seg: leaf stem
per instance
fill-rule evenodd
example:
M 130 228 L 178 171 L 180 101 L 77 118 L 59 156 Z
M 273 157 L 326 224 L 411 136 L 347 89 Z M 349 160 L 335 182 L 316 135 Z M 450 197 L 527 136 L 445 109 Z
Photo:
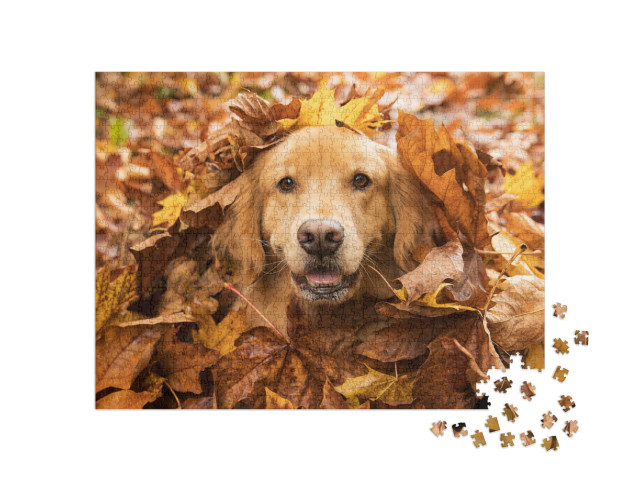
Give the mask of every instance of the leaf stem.
M 173 395 L 176 401 L 178 406 L 177 409 L 182 409 L 180 401 L 178 397 L 173 389 L 168 382 L 168 381 L 165 380 L 164 383 L 169 389 Z
M 233 292 L 244 300 L 250 307 L 254 309 L 269 326 L 289 344 L 289 342 L 285 335 L 270 321 L 266 317 L 252 302 L 231 284 L 224 282 L 224 288 L 229 290 Z
M 381 277 L 385 283 L 393 293 L 398 299 L 404 302 L 403 299 L 401 299 L 387 280 L 382 273 L 381 273 L 375 268 L 369 264 L 365 264 L 365 266 L 369 267 Z
M 483 310 L 483 314 L 482 323 L 486 326 L 485 322 L 490 302 L 500 280 L 503 276 L 508 268 L 520 254 L 522 254 L 527 248 L 525 244 L 521 244 L 519 248 L 514 252 L 509 260 L 500 273 L 489 295 Z

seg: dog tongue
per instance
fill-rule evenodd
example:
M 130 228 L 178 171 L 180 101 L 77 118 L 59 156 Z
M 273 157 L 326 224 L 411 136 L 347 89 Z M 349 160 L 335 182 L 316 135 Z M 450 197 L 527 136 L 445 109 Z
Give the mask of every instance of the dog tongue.
M 337 282 L 340 278 L 340 274 L 336 272 L 313 272 L 306 275 L 308 281 L 314 284 L 333 284 Z

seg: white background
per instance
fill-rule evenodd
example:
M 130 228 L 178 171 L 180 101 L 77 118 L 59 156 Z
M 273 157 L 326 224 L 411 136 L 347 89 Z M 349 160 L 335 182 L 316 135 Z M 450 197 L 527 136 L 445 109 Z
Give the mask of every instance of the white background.
M 2 331 L 0 335 L 2 439 L 0 470 L 11 479 L 192 479 L 230 477 L 238 479 L 473 479 L 531 479 L 632 474 L 637 468 L 638 410 L 637 406 L 638 280 L 638 101 L 637 16 L 622 2 L 568 4 L 560 2 L 419 2 L 420 7 L 404 2 L 301 1 L 297 2 L 111 2 L 85 2 L 14 2 L 3 6 L 0 89 L 2 256 L 0 266 Z M 536 384 L 539 392 L 567 391 L 578 405 L 562 419 L 578 419 L 580 430 L 571 440 L 559 432 L 560 450 L 548 453 L 541 448 L 542 430 L 519 421 L 508 429 L 516 434 L 532 428 L 539 443 L 530 447 L 499 448 L 496 433 L 486 435 L 488 446 L 475 450 L 470 438 L 454 439 L 450 429 L 437 440 L 429 430 L 434 420 L 465 421 L 470 429 L 482 429 L 487 412 L 415 411 L 363 412 L 95 412 L 93 392 L 94 373 L 94 72 L 108 70 L 245 70 L 358 71 L 534 70 L 546 72 L 546 127 L 547 336 L 570 338 L 575 328 L 591 331 L 589 347 L 574 346 L 561 362 L 572 370 L 561 390 L 550 377 L 558 355 L 548 354 L 547 380 Z M 551 305 L 558 300 L 570 307 L 564 322 L 551 317 Z M 556 402 L 555 394 L 546 405 L 541 396 L 534 410 L 541 413 Z

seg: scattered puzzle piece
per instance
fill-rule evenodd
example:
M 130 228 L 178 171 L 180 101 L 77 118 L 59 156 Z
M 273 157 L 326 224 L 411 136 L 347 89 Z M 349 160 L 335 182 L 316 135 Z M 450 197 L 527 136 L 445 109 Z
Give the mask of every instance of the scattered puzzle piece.
M 559 366 L 558 365 L 553 375 L 553 379 L 555 379 L 559 381 L 560 382 L 564 382 L 569 371 L 568 369 L 563 368 Z
M 558 338 L 555 338 L 554 341 L 553 347 L 555 348 L 556 352 L 556 353 L 565 354 L 569 352 L 568 342 Z
M 524 381 L 522 385 L 520 390 L 522 394 L 524 399 L 531 401 L 532 397 L 536 396 L 535 395 L 535 391 L 536 387 L 530 383 L 526 381 Z
M 548 451 L 552 450 L 556 451 L 559 446 L 559 443 L 556 437 L 557 436 L 551 436 L 548 438 L 544 439 L 543 443 L 542 441 L 542 446 Z
M 498 419 L 492 416 L 489 416 L 485 425 L 489 430 L 490 434 L 492 432 L 499 431 L 500 429 Z
M 508 421 L 515 422 L 515 418 L 519 417 L 518 416 L 517 411 L 519 409 L 515 407 L 511 404 L 505 404 L 505 406 L 503 410 L 503 414 L 507 417 Z
M 588 339 L 589 331 L 582 331 L 576 330 L 575 332 L 575 336 L 574 340 L 575 344 L 577 344 L 588 345 L 589 337 Z
M 565 426 L 563 430 L 567 435 L 568 437 L 572 437 L 578 430 L 578 422 L 575 420 L 571 421 L 567 421 L 565 422 Z
M 452 429 L 453 433 L 456 438 L 463 436 L 467 436 L 469 432 L 465 429 L 466 427 L 466 423 L 460 423 L 452 425 Z
M 494 385 L 496 386 L 494 390 L 495 391 L 499 392 L 504 393 L 512 386 L 512 381 L 510 380 L 506 377 L 503 377 L 499 380 L 495 381 Z
M 562 395 L 559 401 L 558 401 L 561 407 L 562 406 L 564 412 L 568 412 L 571 408 L 575 408 L 575 403 L 572 399 L 571 396 L 568 396 Z
M 513 440 L 515 437 L 512 433 L 508 432 L 506 433 L 501 433 L 500 438 L 502 442 L 501 446 L 504 448 L 508 446 L 514 446 Z
M 559 317 L 564 320 L 567 310 L 567 306 L 559 303 L 557 303 L 552 306 L 554 309 L 553 317 Z
M 523 446 L 527 447 L 528 446 L 535 444 L 534 434 L 530 430 L 525 433 L 521 433 L 520 436 Z
M 553 415 L 551 411 L 548 411 L 548 413 L 543 415 L 541 422 L 542 422 L 542 427 L 545 428 L 551 429 L 551 428 L 557 420 L 557 416 Z
M 486 442 L 483 433 L 476 429 L 475 434 L 471 435 L 471 438 L 473 438 L 473 443 L 476 448 L 478 448 L 481 444 L 482 446 L 486 445 Z
M 446 425 L 446 421 L 438 421 L 438 422 L 431 423 L 433 427 L 430 429 L 434 434 L 436 437 L 444 435 L 443 434 L 447 427 Z

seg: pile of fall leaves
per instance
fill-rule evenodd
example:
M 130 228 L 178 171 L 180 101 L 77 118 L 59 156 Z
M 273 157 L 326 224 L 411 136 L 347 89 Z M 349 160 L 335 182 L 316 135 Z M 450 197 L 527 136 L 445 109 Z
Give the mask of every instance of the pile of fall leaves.
M 312 321 L 293 298 L 287 307 L 287 337 L 268 327 L 246 328 L 243 311 L 230 311 L 238 275 L 232 260 L 215 257 L 207 242 L 238 195 L 237 179 L 260 151 L 270 148 L 295 129 L 315 125 L 336 125 L 356 130 L 372 137 L 390 127 L 393 102 L 380 104 L 384 89 L 370 90 L 360 95 L 354 86 L 341 102 L 336 102 L 334 90 L 320 86 L 309 99 L 295 98 L 285 104 L 245 92 L 226 100 L 231 121 L 198 144 L 178 156 L 175 167 L 162 170 L 173 192 L 161 201 L 162 209 L 154 214 L 153 226 L 157 231 L 130 249 L 137 263 L 125 267 L 98 269 L 96 284 L 96 388 L 98 408 L 471 408 L 482 406 L 475 387 L 490 368 L 508 366 L 510 353 L 521 352 L 529 368 L 544 367 L 544 227 L 532 217 L 539 217 L 543 182 L 531 164 L 524 164 L 510 175 L 497 160 L 454 137 L 446 126 L 398 110 L 395 139 L 400 159 L 434 195 L 437 217 L 447 241 L 439 247 L 418 246 L 413 255 L 419 267 L 389 282 L 389 300 L 348 301 L 337 311 Z M 178 284 L 166 272 L 190 272 Z

